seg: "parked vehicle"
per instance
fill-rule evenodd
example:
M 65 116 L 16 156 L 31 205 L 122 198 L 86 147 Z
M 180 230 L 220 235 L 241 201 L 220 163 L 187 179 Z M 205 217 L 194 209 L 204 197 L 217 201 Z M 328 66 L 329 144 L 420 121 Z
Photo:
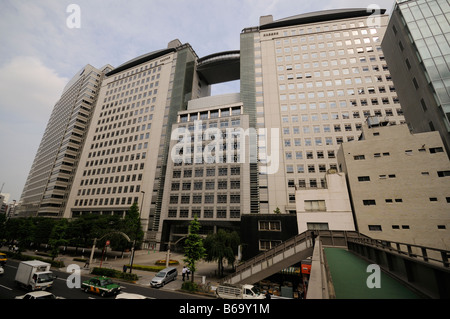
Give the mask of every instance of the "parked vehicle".
M 56 296 L 49 292 L 43 291 L 36 291 L 34 292 L 30 292 L 24 295 L 15 297 L 15 299 L 24 299 L 28 300 L 41 299 L 66 299 L 61 297 L 56 297 Z
M 50 269 L 51 264 L 36 260 L 31 261 L 23 261 L 19 264 L 15 278 L 15 282 L 21 286 L 27 289 L 32 291 L 39 290 L 45 290 L 52 287 L 55 277 Z
M 233 285 L 221 285 L 216 288 L 216 296 L 221 299 L 263 299 L 266 297 L 260 293 L 258 289 L 252 285 L 244 285 L 237 286 Z
M 149 298 L 139 294 L 129 293 L 121 293 L 117 295 L 115 299 L 134 299 L 132 300 L 139 299 L 149 299 Z
M 112 295 L 120 293 L 121 289 L 120 285 L 115 283 L 108 277 L 101 276 L 99 277 L 95 277 L 85 281 L 81 284 L 81 289 L 86 292 L 90 292 L 94 293 L 99 294 L 103 297 L 107 295 Z
M 6 254 L 2 253 L 0 253 L 0 266 L 4 266 L 5 265 L 7 261 L 7 257 Z
M 4 269 L 1 265 L 0 267 L 0 275 L 3 275 L 4 273 Z
M 157 273 L 150 283 L 152 287 L 161 287 L 168 283 L 169 282 L 176 279 L 177 275 L 178 275 L 177 270 L 175 267 L 169 267 Z

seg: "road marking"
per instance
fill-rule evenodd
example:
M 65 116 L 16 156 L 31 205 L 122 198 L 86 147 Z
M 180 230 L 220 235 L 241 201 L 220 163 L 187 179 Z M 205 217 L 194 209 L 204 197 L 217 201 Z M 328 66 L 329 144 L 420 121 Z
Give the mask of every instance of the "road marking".
M 1 285 L 0 286 L 0 287 L 10 290 L 10 291 L 14 289 Z

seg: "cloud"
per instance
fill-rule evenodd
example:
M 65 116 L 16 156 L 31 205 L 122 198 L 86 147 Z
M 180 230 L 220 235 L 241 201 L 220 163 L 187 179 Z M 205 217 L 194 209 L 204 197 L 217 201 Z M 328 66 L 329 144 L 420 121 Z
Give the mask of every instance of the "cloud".
M 19 120 L 23 120 L 32 121 L 41 124 L 47 121 L 54 105 L 59 98 L 65 85 L 69 79 L 60 76 L 53 70 L 47 67 L 36 57 L 23 56 L 14 58 L 7 64 L 0 67 L 0 94 L 1 98 L 0 103 L 0 109 L 2 113 Z
M 12 194 L 11 199 L 19 199 L 27 176 L 52 110 L 68 80 L 67 78 L 61 77 L 52 69 L 45 66 L 38 58 L 24 56 L 14 58 L 8 63 L 0 66 L 0 112 L 0 143 L 1 147 L 0 166 L 0 184 L 5 183 L 4 191 Z

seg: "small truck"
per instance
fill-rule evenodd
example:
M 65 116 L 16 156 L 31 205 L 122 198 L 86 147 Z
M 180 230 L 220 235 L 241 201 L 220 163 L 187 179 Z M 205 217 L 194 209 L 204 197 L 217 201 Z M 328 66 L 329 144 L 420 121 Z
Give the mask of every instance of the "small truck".
M 221 299 L 263 299 L 266 297 L 257 290 L 253 285 L 246 284 L 237 286 L 233 285 L 229 285 L 225 284 L 226 285 L 221 285 L 216 288 L 216 296 Z
M 32 291 L 39 290 L 45 290 L 52 287 L 55 278 L 50 268 L 51 264 L 36 260 L 31 261 L 23 261 L 19 264 L 15 279 L 16 283 L 25 288 Z

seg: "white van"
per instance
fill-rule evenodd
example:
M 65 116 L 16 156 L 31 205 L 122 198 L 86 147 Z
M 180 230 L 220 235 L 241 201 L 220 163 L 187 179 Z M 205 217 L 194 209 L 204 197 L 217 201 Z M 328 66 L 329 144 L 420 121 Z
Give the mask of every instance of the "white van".
M 178 272 L 177 274 L 177 269 L 174 267 L 169 267 L 157 273 L 153 279 L 151 280 L 150 285 L 153 287 L 162 287 L 169 282 L 176 279 Z

